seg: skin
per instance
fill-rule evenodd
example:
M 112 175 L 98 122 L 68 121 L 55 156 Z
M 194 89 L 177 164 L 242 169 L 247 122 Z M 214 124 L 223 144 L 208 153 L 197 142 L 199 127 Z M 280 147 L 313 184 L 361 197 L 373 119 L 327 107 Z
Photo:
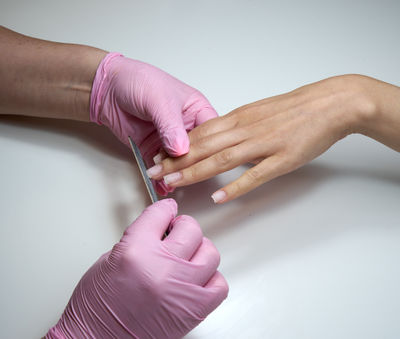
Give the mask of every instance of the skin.
M 60 118 L 84 121 L 89 121 L 89 105 L 91 88 L 97 67 L 107 52 L 90 46 L 52 42 L 28 37 L 0 26 L 0 44 L 1 48 L 0 59 L 0 114 L 24 115 L 37 117 Z
M 188 154 L 175 159 L 158 157 L 160 162 L 148 172 L 156 180 L 162 179 L 172 187 L 179 187 L 202 181 L 246 163 L 251 162 L 256 165 L 246 171 L 237 179 L 211 195 L 216 203 L 223 203 L 234 199 L 275 178 L 295 170 L 322 154 L 338 141 L 351 133 L 360 133 L 376 140 L 400 152 L 400 88 L 396 86 L 362 75 L 344 75 L 323 80 L 297 89 L 285 94 L 261 100 L 238 108 L 226 115 L 206 122 L 189 133 L 191 148 Z

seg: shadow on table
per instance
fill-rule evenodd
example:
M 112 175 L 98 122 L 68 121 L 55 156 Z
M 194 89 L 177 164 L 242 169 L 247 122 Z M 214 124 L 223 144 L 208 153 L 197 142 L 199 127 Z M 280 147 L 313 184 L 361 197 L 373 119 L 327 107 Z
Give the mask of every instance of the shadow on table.
M 151 203 L 130 149 L 124 145 L 105 127 L 90 123 L 58 119 L 37 118 L 13 116 L 1 116 L 0 121 L 0 137 L 9 139 L 29 145 L 33 144 L 45 148 L 72 155 L 90 163 L 101 175 L 108 194 L 107 199 L 111 202 L 110 207 L 113 211 L 115 222 L 113 226 L 121 233 L 132 221 L 132 209 L 140 211 Z M 132 186 L 132 190 L 140 190 L 143 194 L 138 194 L 133 198 L 122 198 L 120 192 L 121 183 L 127 183 Z M 131 177 L 140 179 L 132 182 Z M 125 165 L 118 166 L 118 160 Z M 108 157 L 116 161 L 107 161 Z
M 210 236 L 216 235 L 226 230 L 239 226 L 243 220 L 250 216 L 258 213 L 265 214 L 278 211 L 283 208 L 295 203 L 305 195 L 309 194 L 321 184 L 329 180 L 344 177 L 349 179 L 353 178 L 383 181 L 400 187 L 400 172 L 394 169 L 392 173 L 363 168 L 342 168 L 319 164 L 315 163 L 311 163 L 293 172 L 280 177 L 269 182 L 261 186 L 245 195 L 223 205 L 215 205 L 211 199 L 211 194 L 223 186 L 217 176 L 206 181 L 188 186 L 183 188 L 179 188 L 171 195 L 180 205 L 180 214 L 199 215 L 205 213 L 211 213 L 213 209 L 224 209 L 226 205 L 226 213 L 212 224 L 206 225 L 202 225 L 208 232 Z M 229 176 L 232 180 L 237 177 L 250 166 L 242 166 L 242 170 L 236 170 L 234 175 Z M 232 204 L 232 208 L 227 207 Z M 228 181 L 224 180 L 225 185 Z
M 354 166 L 350 168 L 336 167 L 318 164 L 314 162 L 296 171 L 278 178 L 239 198 L 222 206 L 215 206 L 210 197 L 213 192 L 239 175 L 245 168 L 239 168 L 201 183 L 178 189 L 170 196 L 177 200 L 180 208 L 179 213 L 192 215 L 197 218 L 206 220 L 206 224 L 202 224 L 205 234 L 212 239 L 225 235 L 244 225 L 246 221 L 255 216 L 268 216 L 299 202 L 305 196 L 312 193 L 320 184 L 342 177 L 350 178 L 362 178 L 387 182 L 400 187 L 400 172 L 396 171 L 388 172 Z M 140 178 L 140 174 L 133 160 L 129 148 L 121 144 L 106 128 L 91 124 L 66 120 L 42 119 L 25 117 L 3 116 L 0 120 L 0 127 L 5 125 L 18 127 L 17 131 L 10 129 L 2 129 L 1 136 L 28 143 L 34 143 L 49 148 L 76 154 L 83 157 L 104 172 L 105 182 L 110 192 L 111 201 L 117 201 L 112 207 L 119 223 L 118 227 L 122 230 L 127 226 L 127 216 L 133 205 L 140 208 L 149 204 L 149 199 L 144 185 L 141 178 L 138 182 L 138 186 L 131 189 L 140 189 L 142 193 L 137 200 L 122 204 L 118 197 L 118 192 L 114 187 L 114 181 L 119 172 L 113 167 L 104 162 L 104 158 L 98 155 L 102 154 L 131 164 L 132 172 L 120 174 Z M 24 133 L 24 128 L 50 134 L 61 135 L 66 138 L 55 138 L 55 142 L 50 144 L 45 140 L 49 138 L 31 138 L 31 133 Z M 321 238 L 331 235 L 334 230 L 327 230 L 322 227 L 318 231 Z M 76 138 L 88 146 L 84 149 L 77 148 Z M 296 233 L 305 225 L 292 225 L 297 227 Z M 303 245 L 307 245 L 305 239 Z
M 352 205 L 343 205 L 337 210 L 340 199 L 335 190 L 336 196 L 315 194 L 323 200 L 312 202 L 307 196 L 311 195 L 322 185 L 333 185 L 337 183 L 344 186 L 348 183 L 348 191 L 342 191 L 343 196 L 350 194 L 352 189 L 357 189 L 360 180 L 374 182 L 382 182 L 398 188 L 400 197 L 400 173 L 396 168 L 392 170 L 365 168 L 356 165 L 339 167 L 334 165 L 330 166 L 312 162 L 312 163 L 263 185 L 255 190 L 225 205 L 215 206 L 211 200 L 210 195 L 229 181 L 214 178 L 205 182 L 186 187 L 182 192 L 177 191 L 174 195 L 180 206 L 180 213 L 190 214 L 198 218 L 206 236 L 219 243 L 225 243 L 224 248 L 221 252 L 223 257 L 230 258 L 236 258 L 234 262 L 228 260 L 224 265 L 224 272 L 230 276 L 244 274 L 245 271 L 256 269 L 265 262 L 281 256 L 294 253 L 308 247 L 321 244 L 355 228 L 366 226 L 348 222 L 349 216 L 345 213 L 352 213 Z M 301 213 L 301 207 L 297 206 L 304 206 L 304 214 L 297 217 L 293 216 L 283 217 L 284 213 Z M 243 168 L 230 175 L 231 180 L 239 176 L 246 168 Z M 329 215 L 324 216 L 316 210 L 322 205 Z M 379 191 L 376 196 L 370 195 L 371 205 L 382 192 Z M 280 225 L 276 220 L 283 220 L 284 224 Z M 357 182 L 356 186 L 352 188 L 353 182 Z M 315 207 L 315 216 L 313 212 L 313 203 Z M 359 198 L 359 193 L 354 195 Z M 328 217 L 330 222 L 325 222 Z
M 58 135 L 62 135 L 72 139 L 78 139 L 85 142 L 92 148 L 119 159 L 128 159 L 130 151 L 127 147 L 121 147 L 121 144 L 111 132 L 107 128 L 90 123 L 60 119 L 36 118 L 21 116 L 15 116 L 9 115 L 0 117 L 0 125 L 15 127 L 22 129 L 40 131 L 50 134 Z M 68 152 L 76 153 L 80 150 L 75 149 L 73 144 L 66 139 L 64 143 L 50 144 L 44 141 L 47 139 L 35 138 L 33 141 L 29 133 L 19 133 L 16 135 L 3 129 L 1 136 L 28 143 L 34 143 L 49 148 L 58 148 Z

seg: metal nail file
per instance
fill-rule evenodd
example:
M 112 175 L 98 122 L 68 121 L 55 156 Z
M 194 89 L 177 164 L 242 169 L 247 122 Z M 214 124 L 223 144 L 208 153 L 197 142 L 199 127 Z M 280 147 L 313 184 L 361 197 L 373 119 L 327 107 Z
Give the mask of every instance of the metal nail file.
M 156 193 L 152 183 L 146 172 L 146 167 L 145 165 L 139 149 L 135 143 L 132 140 L 130 136 L 128 136 L 129 141 L 137 163 L 142 176 L 144 181 L 152 203 L 158 201 L 158 197 Z
M 128 136 L 129 141 L 134 155 L 140 171 L 151 200 L 154 204 L 157 200 L 158 202 L 158 197 L 153 186 L 152 182 L 148 176 L 146 172 L 146 167 L 145 165 L 139 149 L 135 143 L 132 140 L 130 136 Z M 165 232 L 162 238 L 163 239 L 168 236 L 169 232 L 170 232 L 171 226 L 169 226 L 167 230 Z

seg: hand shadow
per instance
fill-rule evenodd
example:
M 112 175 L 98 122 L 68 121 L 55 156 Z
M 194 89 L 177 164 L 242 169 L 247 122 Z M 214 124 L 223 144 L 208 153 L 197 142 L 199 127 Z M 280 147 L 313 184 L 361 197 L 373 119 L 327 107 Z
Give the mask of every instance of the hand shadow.
M 235 178 L 239 176 L 245 166 L 222 174 L 207 181 L 182 188 L 178 188 L 170 197 L 175 198 L 179 206 L 179 213 L 191 215 L 199 220 L 205 234 L 213 239 L 224 235 L 246 225 L 246 221 L 257 215 L 271 215 L 294 204 L 301 199 L 304 195 L 309 194 L 322 183 L 341 176 L 350 177 L 363 177 L 374 180 L 387 181 L 396 185 L 400 185 L 400 173 L 394 171 L 393 173 L 360 167 L 345 168 L 322 165 L 315 161 L 296 171 L 278 178 L 235 200 L 221 206 L 213 203 L 210 196 L 216 190 Z M 124 145 L 107 129 L 93 124 L 75 121 L 13 116 L 1 116 L 0 125 L 14 127 L 2 129 L 1 136 L 28 143 L 34 143 L 46 148 L 55 149 L 82 157 L 103 172 L 105 185 L 108 186 L 110 203 L 117 221 L 117 226 L 122 232 L 131 221 L 130 216 L 133 208 L 140 213 L 144 207 L 150 205 L 150 200 L 138 169 L 129 148 Z M 128 182 L 135 178 L 132 189 L 141 191 L 133 201 L 121 201 L 119 192 L 115 184 L 119 180 Z M 26 130 L 35 130 L 36 132 L 60 136 L 50 143 L 46 137 L 32 137 L 32 133 L 26 133 Z M 123 171 L 116 167 L 114 163 L 105 161 L 104 156 L 116 159 L 128 165 L 129 171 Z
M 335 224 L 331 222 L 326 223 L 326 217 L 314 212 L 302 218 L 310 223 L 298 223 L 295 217 L 282 218 L 282 212 L 296 210 L 296 203 L 302 203 L 302 198 L 313 193 L 322 184 L 327 184 L 331 181 L 344 180 L 352 182 L 356 179 L 364 178 L 370 181 L 381 181 L 398 187 L 400 196 L 400 173 L 394 168 L 390 170 L 367 168 L 355 165 L 350 167 L 328 166 L 315 161 L 291 173 L 270 181 L 253 191 L 231 202 L 215 206 L 209 195 L 228 182 L 239 176 L 243 169 L 237 169 L 227 174 L 209 180 L 205 182 L 192 185 L 176 191 L 174 195 L 180 206 L 180 212 L 195 216 L 199 221 L 205 235 L 215 241 L 224 243 L 224 238 L 229 238 L 229 246 L 225 246 L 224 255 L 235 257 L 235 262 L 224 266 L 225 272 L 231 276 L 255 269 L 265 261 L 288 254 L 327 240 L 349 230 L 352 227 L 362 227 L 362 225 L 347 224 L 342 222 Z M 328 195 L 323 203 L 325 209 L 335 215 L 337 206 L 329 202 Z M 273 221 L 284 220 L 286 224 L 278 225 Z M 347 218 L 338 216 L 338 221 Z M 342 206 L 342 212 L 348 206 Z M 318 209 L 318 201 L 314 205 Z M 240 256 L 234 255 L 239 252 Z
M 174 192 L 172 196 L 179 202 L 180 211 L 190 215 L 208 212 L 212 209 L 224 207 L 234 203 L 234 208 L 227 209 L 227 213 L 213 223 L 208 225 L 202 225 L 204 229 L 210 236 L 214 236 L 228 228 L 230 229 L 241 224 L 242 220 L 247 218 L 252 215 L 257 213 L 268 214 L 274 213 L 294 203 L 303 196 L 310 193 L 320 184 L 339 177 L 346 177 L 347 179 L 364 178 L 371 180 L 385 181 L 391 184 L 400 186 L 400 173 L 395 168 L 392 172 L 382 171 L 360 167 L 354 167 L 350 168 L 324 165 L 315 161 L 295 171 L 277 178 L 234 200 L 223 205 L 215 205 L 211 199 L 211 194 L 219 188 L 240 175 L 243 171 L 244 166 L 246 170 L 250 165 L 245 165 L 230 172 L 233 173 L 221 183 L 221 178 L 215 177 L 204 182 L 185 187 Z
M 214 204 L 211 198 L 212 193 L 240 175 L 244 171 L 251 165 L 245 165 L 231 171 L 210 179 L 206 181 L 175 190 L 171 195 L 179 204 L 179 214 L 187 214 L 202 220 L 205 214 L 217 216 L 212 218 L 206 223 L 201 223 L 204 232 L 208 237 L 213 238 L 220 236 L 238 227 L 242 227 L 245 222 L 253 215 L 266 215 L 279 212 L 279 210 L 285 208 L 289 205 L 293 204 L 304 195 L 308 194 L 322 182 L 335 175 L 336 171 L 329 167 L 316 164 L 310 164 L 296 171 L 273 180 L 238 198 L 230 202 L 220 205 Z
M 147 192 L 131 151 L 127 146 L 122 144 L 107 128 L 90 123 L 58 119 L 37 118 L 16 116 L 2 116 L 0 120 L 0 136 L 28 144 L 33 144 L 49 149 L 70 154 L 88 162 L 100 172 L 108 192 L 106 199 L 110 202 L 109 206 L 113 211 L 115 224 L 109 227 L 117 228 L 120 233 L 132 222 L 132 211 L 136 210 L 138 215 L 150 202 Z M 122 196 L 120 187 L 129 183 L 133 190 L 141 192 L 128 199 Z M 116 166 L 119 160 L 124 166 Z M 107 161 L 110 157 L 114 161 Z

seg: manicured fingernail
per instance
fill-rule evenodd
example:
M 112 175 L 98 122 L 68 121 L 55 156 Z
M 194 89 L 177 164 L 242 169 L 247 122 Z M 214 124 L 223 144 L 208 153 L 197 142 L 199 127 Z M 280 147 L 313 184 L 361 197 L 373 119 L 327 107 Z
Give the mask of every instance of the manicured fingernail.
M 227 196 L 226 192 L 225 192 L 221 190 L 219 191 L 218 191 L 212 194 L 211 198 L 213 199 L 214 203 L 217 203 L 223 201 L 226 197 Z
M 170 184 L 174 183 L 178 181 L 182 178 L 182 173 L 180 172 L 176 172 L 169 174 L 165 176 L 164 177 L 164 181 L 167 185 Z
M 154 178 L 152 177 L 156 176 L 162 172 L 162 165 L 160 164 L 158 164 L 148 169 L 147 170 L 146 172 L 149 178 Z
M 159 153 L 153 157 L 153 160 L 155 164 L 157 164 L 161 163 L 162 159 L 163 161 L 163 155 L 162 157 L 161 153 Z

